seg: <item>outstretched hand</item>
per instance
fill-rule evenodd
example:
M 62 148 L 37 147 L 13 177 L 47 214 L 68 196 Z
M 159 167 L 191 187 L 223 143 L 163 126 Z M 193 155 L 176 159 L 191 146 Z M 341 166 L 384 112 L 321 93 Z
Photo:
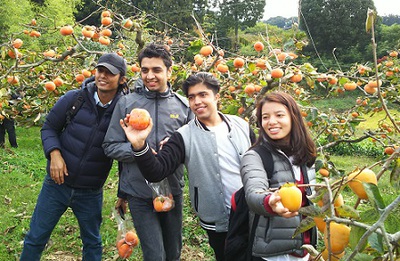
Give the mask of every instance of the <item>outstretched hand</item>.
M 298 215 L 298 212 L 291 212 L 286 208 L 283 205 L 281 201 L 281 197 L 279 195 L 278 191 L 274 191 L 276 192 L 272 193 L 269 199 L 269 204 L 272 210 L 277 214 L 283 217 L 288 218 L 293 217 Z
M 148 127 L 146 129 L 142 130 L 137 130 L 132 127 L 129 123 L 130 114 L 127 114 L 125 118 L 124 119 L 120 119 L 120 124 L 124 131 L 128 140 L 129 140 L 135 150 L 139 150 L 145 146 L 146 139 L 149 135 L 152 129 L 153 125 L 152 119 L 150 119 L 150 123 Z

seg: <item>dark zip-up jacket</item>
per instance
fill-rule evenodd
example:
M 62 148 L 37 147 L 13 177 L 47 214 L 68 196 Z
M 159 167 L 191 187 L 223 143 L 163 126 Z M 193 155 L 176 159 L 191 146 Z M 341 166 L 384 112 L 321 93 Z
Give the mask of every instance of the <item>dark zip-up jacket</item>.
M 107 155 L 112 158 L 119 161 L 122 166 L 119 184 L 120 190 L 119 195 L 127 194 L 135 197 L 147 199 L 152 198 L 152 192 L 145 179 L 142 175 L 132 154 L 131 144 L 127 139 L 124 131 L 119 124 L 119 120 L 124 118 L 134 108 L 140 108 L 145 109 L 150 113 L 154 126 L 148 138 L 149 146 L 158 152 L 159 148 L 159 143 L 167 137 L 171 136 L 175 130 L 182 126 L 192 119 L 193 115 L 185 98 L 174 92 L 169 88 L 165 93 L 153 92 L 144 87 L 140 79 L 136 84 L 134 92 L 122 97 L 116 106 L 111 122 L 110 126 L 105 137 L 103 147 Z M 183 164 L 175 171 L 175 175 L 168 177 L 169 184 L 174 195 L 181 194 L 184 183 L 183 178 Z
M 117 93 L 109 107 L 105 109 L 100 117 L 97 106 L 94 99 L 94 93 L 97 89 L 94 81 L 94 77 L 86 80 L 82 85 L 82 89 L 69 91 L 58 100 L 47 116 L 44 124 L 41 130 L 41 135 L 44 152 L 48 160 L 47 165 L 47 172 L 50 176 L 50 152 L 56 149 L 60 150 L 66 164 L 69 175 L 64 177 L 66 185 L 76 188 L 83 188 L 98 189 L 103 186 L 107 178 L 112 165 L 112 159 L 106 156 L 103 150 L 102 144 L 115 106 L 121 95 Z M 66 126 L 66 114 L 70 109 L 80 93 L 83 97 L 83 104 L 72 119 L 70 123 Z

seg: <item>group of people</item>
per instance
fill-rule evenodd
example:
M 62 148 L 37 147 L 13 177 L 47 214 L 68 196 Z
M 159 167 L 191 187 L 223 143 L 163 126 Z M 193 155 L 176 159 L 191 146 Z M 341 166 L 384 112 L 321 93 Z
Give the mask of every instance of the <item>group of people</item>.
M 251 214 L 260 214 L 252 251 L 252 260 L 308 260 L 308 254 L 300 248 L 303 243 L 315 244 L 315 228 L 305 232 L 300 237 L 291 238 L 301 219 L 300 215 L 283 207 L 277 192 L 271 192 L 269 188 L 277 188 L 286 182 L 311 183 L 316 178 L 313 166 L 316 156 L 316 148 L 302 119 L 299 107 L 290 95 L 280 92 L 268 93 L 257 106 L 258 139 L 246 121 L 237 116 L 223 114 L 218 109 L 220 83 L 211 73 L 200 72 L 189 76 L 181 86 L 186 98 L 173 91 L 168 80 L 172 71 L 172 56 L 162 45 L 151 43 L 140 52 L 138 58 L 141 70 L 141 78 L 135 84 L 134 92 L 123 96 L 120 91 L 126 86 L 126 61 L 114 53 L 105 54 L 98 60 L 95 76 L 85 81 L 80 89 L 67 92 L 54 106 L 47 117 L 41 131 L 44 152 L 48 160 L 47 173 L 32 216 L 29 230 L 25 238 L 20 260 L 39 260 L 54 228 L 65 211 L 70 207 L 78 220 L 83 245 L 82 260 L 102 260 L 102 242 L 100 232 L 103 193 L 102 188 L 111 170 L 113 159 L 119 162 L 119 179 L 117 208 L 127 209 L 127 203 L 140 241 L 144 261 L 180 260 L 182 245 L 182 223 L 184 167 L 187 171 L 190 200 L 193 209 L 207 235 L 217 261 L 225 260 L 224 255 L 225 244 L 228 228 L 232 194 L 243 186 Z M 152 203 L 153 195 L 149 183 L 164 180 L 168 180 L 176 207 L 167 212 L 155 212 Z M 136 130 L 129 123 L 129 112 L 134 108 L 144 108 L 150 112 L 151 124 L 144 130 Z M 259 154 L 250 148 L 256 145 L 265 146 L 272 154 L 274 169 L 273 177 L 269 180 Z M 78 96 L 83 96 L 84 102 L 73 118 L 67 122 L 68 111 Z M 311 193 L 310 189 L 303 189 L 303 204 L 308 205 L 306 194 Z

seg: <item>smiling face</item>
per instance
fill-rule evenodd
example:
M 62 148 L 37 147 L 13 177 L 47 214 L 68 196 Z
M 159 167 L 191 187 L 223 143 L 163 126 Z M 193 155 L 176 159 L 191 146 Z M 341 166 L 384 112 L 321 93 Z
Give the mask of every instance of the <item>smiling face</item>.
M 292 124 L 290 114 L 287 108 L 283 104 L 275 102 L 266 102 L 262 107 L 262 121 L 261 121 L 263 129 L 270 139 L 275 140 L 282 140 L 289 142 L 290 140 L 290 133 L 292 128 Z
M 162 59 L 160 58 L 152 58 L 144 57 L 141 62 L 141 76 L 144 84 L 150 91 L 161 92 L 165 92 L 168 87 L 167 83 L 170 75 L 172 71 L 172 67 L 167 68 Z
M 120 74 L 115 74 L 117 75 L 112 74 L 106 67 L 100 66 L 96 68 L 95 78 L 95 82 L 99 92 L 106 93 L 116 93 L 120 84 L 123 84 L 124 80 L 124 77 L 120 77 Z
M 208 126 L 213 126 L 220 122 L 220 118 L 218 112 L 217 106 L 219 98 L 219 93 L 216 94 L 204 84 L 200 83 L 195 85 L 188 88 L 188 98 L 190 107 L 193 112 L 202 123 Z

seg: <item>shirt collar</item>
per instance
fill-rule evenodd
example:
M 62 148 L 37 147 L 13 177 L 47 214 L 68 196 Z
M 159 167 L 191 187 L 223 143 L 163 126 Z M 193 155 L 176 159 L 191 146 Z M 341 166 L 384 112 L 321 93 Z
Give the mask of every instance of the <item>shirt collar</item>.
M 100 106 L 101 107 L 105 108 L 109 107 L 112 102 L 112 101 L 111 99 L 108 103 L 104 104 L 100 101 L 97 91 L 95 91 L 94 94 L 94 98 L 96 105 Z

